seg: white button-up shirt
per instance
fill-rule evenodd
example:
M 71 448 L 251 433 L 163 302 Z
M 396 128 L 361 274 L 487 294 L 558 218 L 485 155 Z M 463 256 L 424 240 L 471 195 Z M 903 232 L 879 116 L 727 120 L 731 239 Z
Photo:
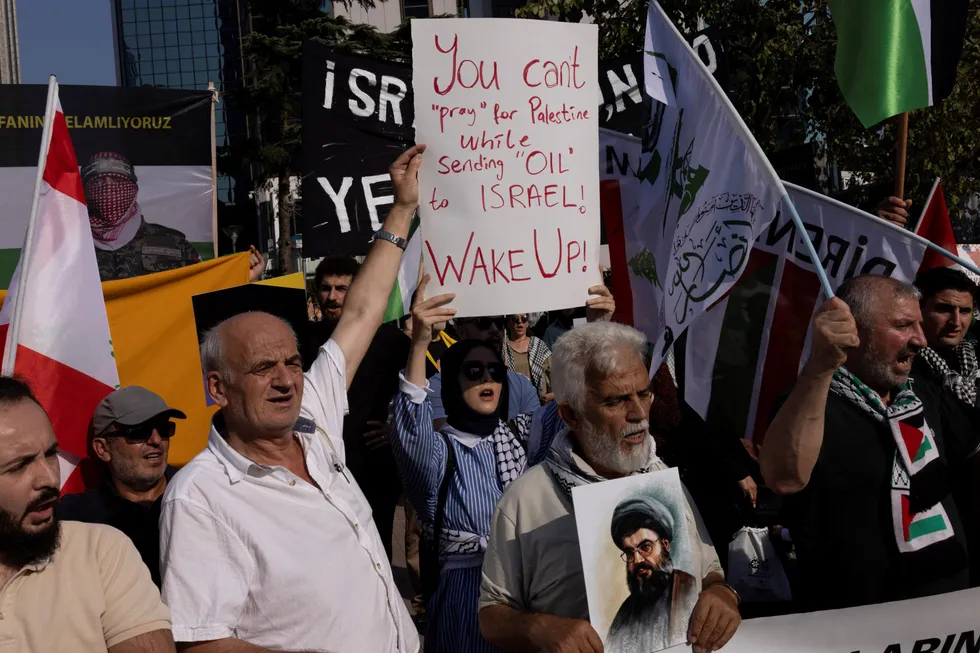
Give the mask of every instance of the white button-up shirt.
M 233 638 L 272 649 L 378 653 L 417 653 L 420 641 L 397 589 L 369 504 L 343 463 L 342 421 L 346 408 L 345 358 L 337 343 L 329 339 L 305 379 L 301 416 L 295 433 L 304 450 L 307 469 L 320 490 L 282 468 L 259 465 L 233 450 L 212 425 L 208 446 L 173 478 L 164 495 L 160 520 L 162 596 L 171 611 L 175 641 L 188 642 Z

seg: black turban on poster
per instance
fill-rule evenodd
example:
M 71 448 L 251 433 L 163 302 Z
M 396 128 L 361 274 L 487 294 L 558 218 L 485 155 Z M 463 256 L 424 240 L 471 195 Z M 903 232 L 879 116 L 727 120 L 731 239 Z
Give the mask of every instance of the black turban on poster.
M 646 528 L 656 532 L 661 539 L 670 541 L 673 539 L 674 521 L 671 511 L 661 502 L 650 497 L 636 497 L 622 501 L 613 512 L 611 523 L 611 535 L 616 546 L 621 548 L 623 539 L 631 535 L 641 528 Z

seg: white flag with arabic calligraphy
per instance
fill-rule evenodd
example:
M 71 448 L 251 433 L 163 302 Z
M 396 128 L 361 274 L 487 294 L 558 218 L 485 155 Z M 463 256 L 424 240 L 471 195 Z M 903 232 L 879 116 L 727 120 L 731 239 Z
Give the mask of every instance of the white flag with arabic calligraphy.
M 743 272 L 756 239 L 778 213 L 786 192 L 769 162 L 709 72 L 656 2 L 650 1 L 644 53 L 644 88 L 653 101 L 643 132 L 641 218 L 627 237 L 627 255 L 631 271 L 637 327 L 642 329 L 655 344 L 652 370 L 656 371 L 667 349 L 703 312 L 725 295 Z

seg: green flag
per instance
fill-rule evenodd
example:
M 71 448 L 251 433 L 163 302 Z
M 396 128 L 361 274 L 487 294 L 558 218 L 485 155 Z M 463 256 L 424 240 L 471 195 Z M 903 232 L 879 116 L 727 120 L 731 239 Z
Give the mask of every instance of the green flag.
M 420 222 L 417 212 L 410 226 L 410 232 L 408 238 L 408 245 L 403 255 L 394 286 L 390 295 L 388 305 L 383 320 L 385 322 L 397 320 L 408 314 L 411 308 L 411 301 L 419 281 L 419 269 L 422 253 Z
M 838 83 L 847 102 L 865 127 L 870 127 L 894 115 L 936 104 L 951 93 L 962 49 L 968 10 L 968 0 L 829 0 L 838 39 L 835 68 Z

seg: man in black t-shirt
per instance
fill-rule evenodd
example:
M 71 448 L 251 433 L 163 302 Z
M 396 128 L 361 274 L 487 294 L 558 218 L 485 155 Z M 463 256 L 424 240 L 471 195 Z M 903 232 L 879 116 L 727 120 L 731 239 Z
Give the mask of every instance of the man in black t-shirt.
M 921 327 L 920 294 L 913 286 L 886 277 L 864 276 L 847 281 L 818 311 L 812 325 L 812 353 L 797 382 L 768 429 L 760 455 L 761 471 L 769 488 L 786 495 L 786 520 L 797 547 L 800 581 L 793 594 L 805 610 L 832 609 L 932 595 L 967 588 L 969 583 L 966 536 L 949 488 L 956 475 L 978 477 L 980 438 L 976 426 L 951 407 L 949 396 L 925 384 L 908 383 L 913 359 L 927 344 Z

